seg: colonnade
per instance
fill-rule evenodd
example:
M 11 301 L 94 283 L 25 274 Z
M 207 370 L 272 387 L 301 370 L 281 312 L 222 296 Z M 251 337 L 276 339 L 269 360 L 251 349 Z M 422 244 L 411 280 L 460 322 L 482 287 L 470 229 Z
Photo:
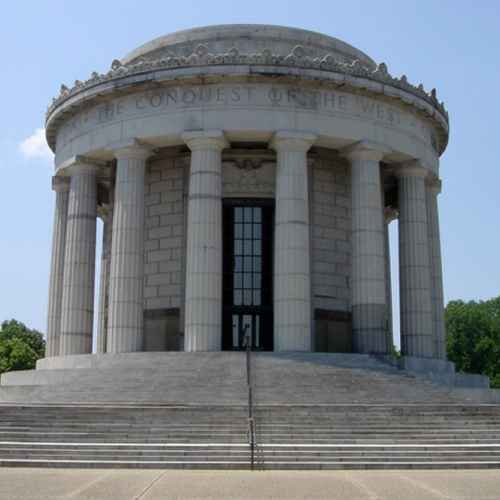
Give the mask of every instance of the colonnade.
M 47 337 L 47 357 L 90 353 L 92 346 L 97 200 L 97 166 L 88 158 L 76 158 L 54 182 L 56 196 L 51 267 Z M 104 244 L 101 272 L 101 298 L 97 352 L 119 353 L 141 351 L 143 343 L 144 208 L 144 183 L 146 162 L 152 153 L 151 149 L 136 141 L 113 150 L 117 162 L 113 212 L 105 214 Z M 441 186 L 418 161 L 394 167 L 398 185 L 401 325 L 402 354 L 410 356 L 445 359 L 442 278 L 437 196 Z M 312 351 L 310 223 L 307 152 L 317 139 L 313 133 L 280 130 L 269 144 L 277 153 L 274 259 L 274 344 L 277 351 Z M 188 204 L 185 296 L 185 351 L 215 351 L 221 348 L 222 316 L 222 151 L 229 145 L 222 131 L 194 131 L 182 135 L 191 152 Z M 384 205 L 380 163 L 387 151 L 377 144 L 362 141 L 340 152 L 350 163 L 352 204 L 352 270 L 351 274 L 353 338 L 355 352 L 388 353 L 391 340 L 387 333 L 391 319 L 390 276 L 388 254 L 388 217 Z

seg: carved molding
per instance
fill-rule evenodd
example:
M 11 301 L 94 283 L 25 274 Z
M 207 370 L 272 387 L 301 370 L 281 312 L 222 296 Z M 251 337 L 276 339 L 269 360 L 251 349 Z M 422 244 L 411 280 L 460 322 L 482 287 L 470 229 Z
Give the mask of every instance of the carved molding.
M 47 111 L 47 117 L 61 104 L 75 94 L 99 84 L 124 77 L 155 70 L 214 65 L 262 65 L 292 67 L 307 69 L 315 69 L 344 74 L 349 76 L 366 78 L 377 82 L 394 86 L 423 99 L 436 108 L 448 119 L 448 115 L 443 102 L 438 101 L 435 88 L 427 93 L 421 83 L 417 86 L 410 84 L 405 75 L 398 78 L 393 77 L 389 72 L 386 64 L 381 62 L 374 71 L 357 59 L 351 63 L 339 61 L 332 54 L 328 54 L 323 57 L 308 57 L 303 46 L 297 45 L 287 56 L 273 54 L 269 49 L 265 49 L 258 53 L 248 54 L 241 54 L 235 47 L 225 53 L 217 54 L 210 53 L 207 45 L 199 44 L 190 56 L 176 56 L 172 54 L 167 54 L 163 57 L 155 59 L 148 59 L 141 57 L 124 65 L 117 58 L 112 62 L 110 70 L 103 74 L 93 72 L 90 78 L 84 81 L 76 80 L 71 88 L 63 84 L 60 88 L 60 93 L 52 102 Z
M 264 160 L 256 158 L 242 158 L 233 160 L 234 166 L 239 169 L 249 172 L 261 168 L 263 164 Z
M 275 190 L 274 175 L 274 168 L 275 162 L 259 158 L 239 158 L 223 161 L 224 170 L 223 177 L 223 191 L 224 195 L 264 195 L 273 195 Z

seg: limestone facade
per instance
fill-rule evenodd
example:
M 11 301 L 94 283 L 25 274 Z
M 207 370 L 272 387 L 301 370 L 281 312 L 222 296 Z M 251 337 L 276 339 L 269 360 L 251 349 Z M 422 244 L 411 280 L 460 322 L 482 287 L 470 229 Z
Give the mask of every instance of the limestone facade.
M 439 157 L 447 144 L 448 116 L 435 94 L 390 75 L 385 64 L 376 64 L 366 55 L 337 39 L 290 28 L 240 25 L 192 30 L 164 37 L 113 63 L 110 72 L 62 89 L 47 114 L 47 139 L 57 155 L 54 182 L 57 197 L 54 223 L 47 340 L 49 357 L 92 353 L 94 308 L 99 319 L 94 344 L 96 353 L 179 350 L 208 351 L 242 347 L 242 335 L 249 330 L 255 348 L 282 351 L 334 351 L 385 354 L 391 350 L 392 318 L 388 225 L 397 216 L 399 235 L 402 354 L 410 356 L 444 359 L 443 295 L 437 194 L 440 190 Z M 93 307 L 96 217 L 104 221 L 98 306 Z

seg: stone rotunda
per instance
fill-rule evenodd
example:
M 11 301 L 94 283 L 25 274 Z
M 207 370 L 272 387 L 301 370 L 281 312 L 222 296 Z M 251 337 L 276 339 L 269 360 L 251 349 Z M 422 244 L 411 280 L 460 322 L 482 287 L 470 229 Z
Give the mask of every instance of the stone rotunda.
M 113 63 L 109 71 L 62 89 L 47 112 L 46 137 L 55 155 L 54 189 L 56 196 L 50 283 L 46 357 L 33 370 L 5 372 L 0 379 L 0 466 L 266 469 L 439 468 L 500 467 L 500 391 L 489 389 L 488 377 L 455 373 L 454 364 L 446 360 L 438 207 L 439 159 L 448 142 L 448 115 L 434 92 L 390 75 L 387 68 L 341 40 L 299 29 L 262 25 L 233 25 L 191 29 L 153 40 Z M 388 226 L 398 219 L 402 357 L 390 356 L 393 334 Z M 104 221 L 100 279 L 96 275 L 96 218 Z M 97 280 L 99 301 L 93 305 Z
M 183 31 L 151 41 L 112 63 L 109 71 L 62 89 L 47 111 L 47 140 L 55 155 L 54 189 L 56 198 L 50 283 L 46 366 L 59 357 L 92 353 L 94 314 L 98 314 L 96 354 L 153 351 L 216 351 L 241 349 L 245 333 L 251 336 L 254 350 L 388 354 L 392 346 L 390 269 L 388 226 L 396 218 L 399 224 L 401 347 L 403 356 L 445 359 L 441 260 L 437 196 L 440 191 L 439 159 L 448 141 L 448 114 L 435 93 L 391 75 L 384 63 L 378 64 L 361 51 L 335 38 L 299 29 L 262 25 L 222 25 Z M 99 304 L 94 306 L 96 218 L 104 220 Z

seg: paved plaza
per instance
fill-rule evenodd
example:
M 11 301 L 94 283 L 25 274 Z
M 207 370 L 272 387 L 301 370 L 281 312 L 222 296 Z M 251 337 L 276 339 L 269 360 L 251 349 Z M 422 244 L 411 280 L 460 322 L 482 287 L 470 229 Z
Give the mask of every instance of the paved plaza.
M 301 471 L 256 472 L 125 470 L 33 469 L 23 469 L 1 468 L 0 473 L 0 496 L 1 500 L 116 499 L 120 500 L 211 499 L 294 499 L 365 500 L 462 499 L 487 500 L 500 499 L 500 471 L 487 470 L 467 471 L 350 471 L 311 472 Z

